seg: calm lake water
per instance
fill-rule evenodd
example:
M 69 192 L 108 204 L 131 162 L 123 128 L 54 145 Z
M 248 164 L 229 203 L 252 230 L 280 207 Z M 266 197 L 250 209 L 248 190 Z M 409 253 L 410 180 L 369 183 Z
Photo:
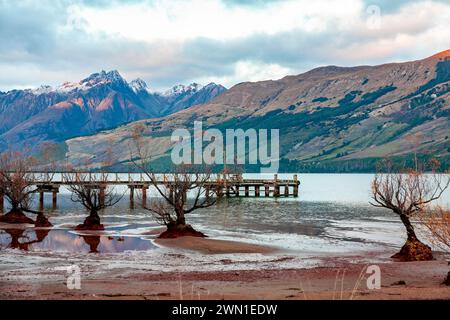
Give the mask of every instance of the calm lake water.
M 369 206 L 371 174 L 299 174 L 300 186 L 299 198 L 225 198 L 213 207 L 196 211 L 187 217 L 189 223 L 212 238 L 217 239 L 233 240 L 278 247 L 282 251 L 300 258 L 341 254 L 349 255 L 398 248 L 404 241 L 404 231 L 399 219 L 389 211 Z M 101 214 L 106 230 L 101 233 L 79 233 L 73 230 L 74 226 L 84 220 L 86 213 L 81 207 L 70 200 L 70 194 L 64 189 L 58 196 L 58 210 L 51 210 L 51 195 L 47 194 L 45 199 L 47 214 L 55 227 L 51 230 L 14 230 L 0 229 L 0 257 L 5 265 L 9 261 L 13 266 L 17 261 L 13 258 L 20 256 L 39 256 L 79 259 L 83 260 L 87 256 L 104 257 L 110 261 L 120 260 L 122 264 L 138 257 L 151 259 L 150 268 L 158 269 L 155 259 L 158 255 L 179 254 L 178 250 L 160 248 L 152 242 L 155 237 L 150 231 L 160 227 L 150 213 L 139 207 L 139 198 L 136 197 L 136 209 L 129 209 L 128 193 L 116 207 L 107 209 Z M 175 269 L 180 262 L 176 259 L 172 261 L 166 257 L 165 263 L 161 263 L 158 267 L 165 268 L 170 262 Z M 450 195 L 447 191 L 440 204 L 450 207 Z M 280 174 L 279 179 L 292 178 L 292 175 Z M 249 255 L 240 255 L 241 259 L 249 259 Z M 194 261 L 205 261 L 200 259 L 218 259 L 216 258 L 200 258 Z M 199 266 L 191 262 L 190 267 L 194 268 Z M 92 256 L 86 253 L 101 253 Z M 239 259 L 239 255 L 234 255 L 233 259 Z M 256 175 L 246 175 L 255 179 Z M 186 258 L 191 253 L 184 253 Z

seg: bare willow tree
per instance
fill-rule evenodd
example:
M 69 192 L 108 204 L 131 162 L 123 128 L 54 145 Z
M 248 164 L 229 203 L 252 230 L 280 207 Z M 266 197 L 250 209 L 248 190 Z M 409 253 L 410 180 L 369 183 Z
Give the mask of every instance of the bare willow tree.
M 430 260 L 433 258 L 431 248 L 423 243 L 418 239 L 413 225 L 411 219 L 418 214 L 427 210 L 432 202 L 440 198 L 449 185 L 450 181 L 448 174 L 440 174 L 435 171 L 427 174 L 420 170 L 403 170 L 399 172 L 393 172 L 391 164 L 387 160 L 385 164 L 386 173 L 377 173 L 372 183 L 372 200 L 371 204 L 376 207 L 381 207 L 389 209 L 399 216 L 406 230 L 407 239 L 404 245 L 398 253 L 392 257 L 405 261 L 413 261 Z M 437 168 L 438 164 L 434 159 L 431 163 L 433 168 Z
M 63 174 L 63 178 L 68 187 L 71 192 L 71 201 L 82 204 L 89 213 L 89 216 L 85 219 L 83 224 L 77 225 L 76 230 L 105 230 L 98 212 L 108 207 L 113 206 L 119 202 L 123 196 L 123 194 L 116 193 L 114 188 L 107 185 L 108 177 L 107 173 L 85 173 L 77 172 L 75 173 L 67 173 Z
M 160 235 L 161 238 L 184 236 L 188 235 L 204 237 L 204 234 L 195 230 L 192 226 L 186 223 L 186 216 L 195 210 L 209 207 L 215 204 L 216 200 L 212 189 L 209 185 L 211 181 L 211 177 L 209 173 L 200 173 L 191 171 L 184 168 L 174 173 L 161 175 L 163 177 L 158 179 L 158 176 L 152 172 L 146 171 L 145 173 L 150 180 L 152 184 L 162 198 L 162 201 L 154 201 L 151 206 L 143 207 L 153 213 L 159 223 L 167 227 L 167 231 Z M 187 196 L 192 194 L 192 199 Z
M 419 215 L 420 220 L 425 227 L 428 231 L 429 236 L 428 240 L 437 247 L 441 249 L 445 252 L 450 252 L 450 211 L 446 210 L 439 206 L 437 206 Z M 450 287 L 450 272 L 448 272 L 447 276 L 443 283 Z
M 190 225 L 186 223 L 186 215 L 187 215 L 198 209 L 210 207 L 216 203 L 216 194 L 217 184 L 211 185 L 212 175 L 208 168 L 201 168 L 188 165 L 179 165 L 174 168 L 174 172 L 169 174 L 157 174 L 150 164 L 152 158 L 143 138 L 145 127 L 139 126 L 132 132 L 133 144 L 131 154 L 131 161 L 137 168 L 141 172 L 145 174 L 151 184 L 156 190 L 161 199 L 157 201 L 153 201 L 150 206 L 145 205 L 144 208 L 152 213 L 159 223 L 166 226 L 167 230 L 158 237 L 163 238 L 174 238 L 182 236 L 193 236 L 204 237 L 204 234 L 196 230 Z
M 37 160 L 29 157 L 24 157 L 21 153 L 10 151 L 0 154 L 0 193 L 4 196 L 11 206 L 11 210 L 3 216 L 0 217 L 0 222 L 15 223 L 30 223 L 40 227 L 48 227 L 52 226 L 51 224 L 41 211 L 32 210 L 31 207 L 33 200 L 33 194 L 37 191 L 34 182 L 34 176 L 30 171 Z M 25 215 L 24 212 L 32 213 L 37 215 L 36 222 Z

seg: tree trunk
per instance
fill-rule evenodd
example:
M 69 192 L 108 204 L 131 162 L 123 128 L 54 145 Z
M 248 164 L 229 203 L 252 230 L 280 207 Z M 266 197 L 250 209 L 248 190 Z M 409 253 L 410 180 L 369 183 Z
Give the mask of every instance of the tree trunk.
M 98 224 L 100 224 L 101 221 L 97 211 L 93 210 L 91 210 L 89 217 L 86 219 L 88 219 L 92 222 Z
M 403 214 L 400 215 L 401 220 L 404 225 L 406 229 L 407 235 L 407 240 L 410 241 L 414 241 L 418 240 L 413 226 L 410 221 L 409 217 Z
M 176 224 L 177 225 L 185 225 L 186 223 L 185 217 L 184 210 L 180 210 L 176 212 L 177 217 Z
M 407 239 L 405 243 L 399 252 L 392 256 L 392 258 L 398 259 L 401 261 L 425 261 L 432 260 L 433 258 L 432 252 L 430 247 L 422 243 L 417 237 L 413 226 L 408 215 L 400 214 L 400 218 L 406 229 L 407 235 Z

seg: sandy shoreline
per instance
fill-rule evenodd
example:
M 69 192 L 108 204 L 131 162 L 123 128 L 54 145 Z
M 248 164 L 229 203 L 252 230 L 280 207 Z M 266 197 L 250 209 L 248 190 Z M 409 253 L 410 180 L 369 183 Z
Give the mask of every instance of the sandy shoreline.
M 257 245 L 234 241 L 212 239 L 208 238 L 190 237 L 180 237 L 182 238 L 170 239 L 156 239 L 154 243 L 161 246 L 200 252 L 206 254 L 216 254 L 239 253 L 259 253 L 263 254 L 274 253 L 278 249 L 267 246 Z
M 100 263 L 104 263 L 101 255 L 88 256 L 91 260 L 89 267 L 91 271 L 83 273 L 81 290 L 68 290 L 62 273 L 60 277 L 45 276 L 40 278 L 30 279 L 26 271 L 18 269 L 6 272 L 0 271 L 0 299 L 196 299 L 327 299 L 450 299 L 450 287 L 441 284 L 449 269 L 448 263 L 443 255 L 436 254 L 437 260 L 425 262 L 395 262 L 388 258 L 393 252 L 368 252 L 359 256 L 340 255 L 313 257 L 318 263 L 315 267 L 305 268 L 280 268 L 281 261 L 293 259 L 289 252 L 282 252 L 273 247 L 206 238 L 185 237 L 177 239 L 154 239 L 155 245 L 173 250 L 172 256 L 182 255 L 190 251 L 197 257 L 208 256 L 217 256 L 221 266 L 216 271 L 206 268 L 199 267 L 198 271 L 181 272 L 141 269 L 135 264 L 125 267 L 99 272 L 96 267 Z M 237 261 L 233 260 L 233 254 L 242 256 L 242 254 L 267 256 L 266 260 L 261 262 L 253 269 L 226 270 L 226 266 L 234 266 Z M 370 290 L 367 285 L 367 280 L 370 275 L 366 273 L 367 266 L 377 264 L 381 272 L 381 288 Z M 181 257 L 177 262 L 182 266 L 185 261 Z M 268 267 L 265 262 L 269 261 L 273 263 Z M 141 256 L 136 252 L 137 260 Z
M 83 279 L 81 290 L 68 290 L 63 283 L 43 283 L 34 287 L 31 295 L 27 284 L 12 281 L 1 284 L 0 299 L 167 299 L 250 299 L 254 300 L 265 299 L 345 299 L 450 299 L 450 288 L 441 284 L 443 277 L 448 267 L 445 261 L 403 263 L 397 262 L 381 264 L 381 288 L 370 290 L 366 286 L 367 275 L 363 272 L 368 265 L 347 263 L 332 267 L 318 267 L 310 269 L 272 270 L 248 270 L 217 272 L 195 272 L 181 273 L 177 272 L 133 273 L 123 276 L 119 274 L 112 274 L 107 277 Z

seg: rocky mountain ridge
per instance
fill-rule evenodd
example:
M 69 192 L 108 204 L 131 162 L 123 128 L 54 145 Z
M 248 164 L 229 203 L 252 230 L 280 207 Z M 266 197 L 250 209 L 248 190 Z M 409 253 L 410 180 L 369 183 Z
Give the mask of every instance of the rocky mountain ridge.
M 173 90 L 172 94 L 154 92 L 150 91 L 144 80 L 138 79 L 128 82 L 115 70 L 95 73 L 77 83 L 67 82 L 55 88 L 46 85 L 35 89 L 15 90 L 0 93 L 0 150 L 28 148 L 35 149 L 39 144 L 50 141 L 57 143 L 73 137 L 93 134 L 102 130 L 113 128 L 136 120 L 161 117 L 197 104 L 206 103 L 222 93 L 226 90 L 223 86 L 212 83 L 204 87 L 198 84 L 187 86 L 176 86 L 177 90 Z
M 102 151 L 109 140 L 119 151 L 130 141 L 130 133 L 138 127 L 144 127 L 144 136 L 156 162 L 167 158 L 173 145 L 170 141 L 170 133 L 176 128 L 192 128 L 194 120 L 202 120 L 205 126 L 223 130 L 227 128 L 275 128 L 280 130 L 280 153 L 282 157 L 282 171 L 316 170 L 321 171 L 373 171 L 375 162 L 387 156 L 408 159 L 414 154 L 433 156 L 448 162 L 450 151 L 450 49 L 422 60 L 373 66 L 343 67 L 332 66 L 320 67 L 299 75 L 285 77 L 279 80 L 241 83 L 231 88 L 209 103 L 182 110 L 161 119 L 138 121 L 119 128 L 88 137 L 81 137 L 65 141 L 68 157 L 72 163 L 88 163 L 91 168 L 97 168 L 102 160 Z M 129 155 L 121 152 L 116 152 L 116 166 L 127 167 Z

